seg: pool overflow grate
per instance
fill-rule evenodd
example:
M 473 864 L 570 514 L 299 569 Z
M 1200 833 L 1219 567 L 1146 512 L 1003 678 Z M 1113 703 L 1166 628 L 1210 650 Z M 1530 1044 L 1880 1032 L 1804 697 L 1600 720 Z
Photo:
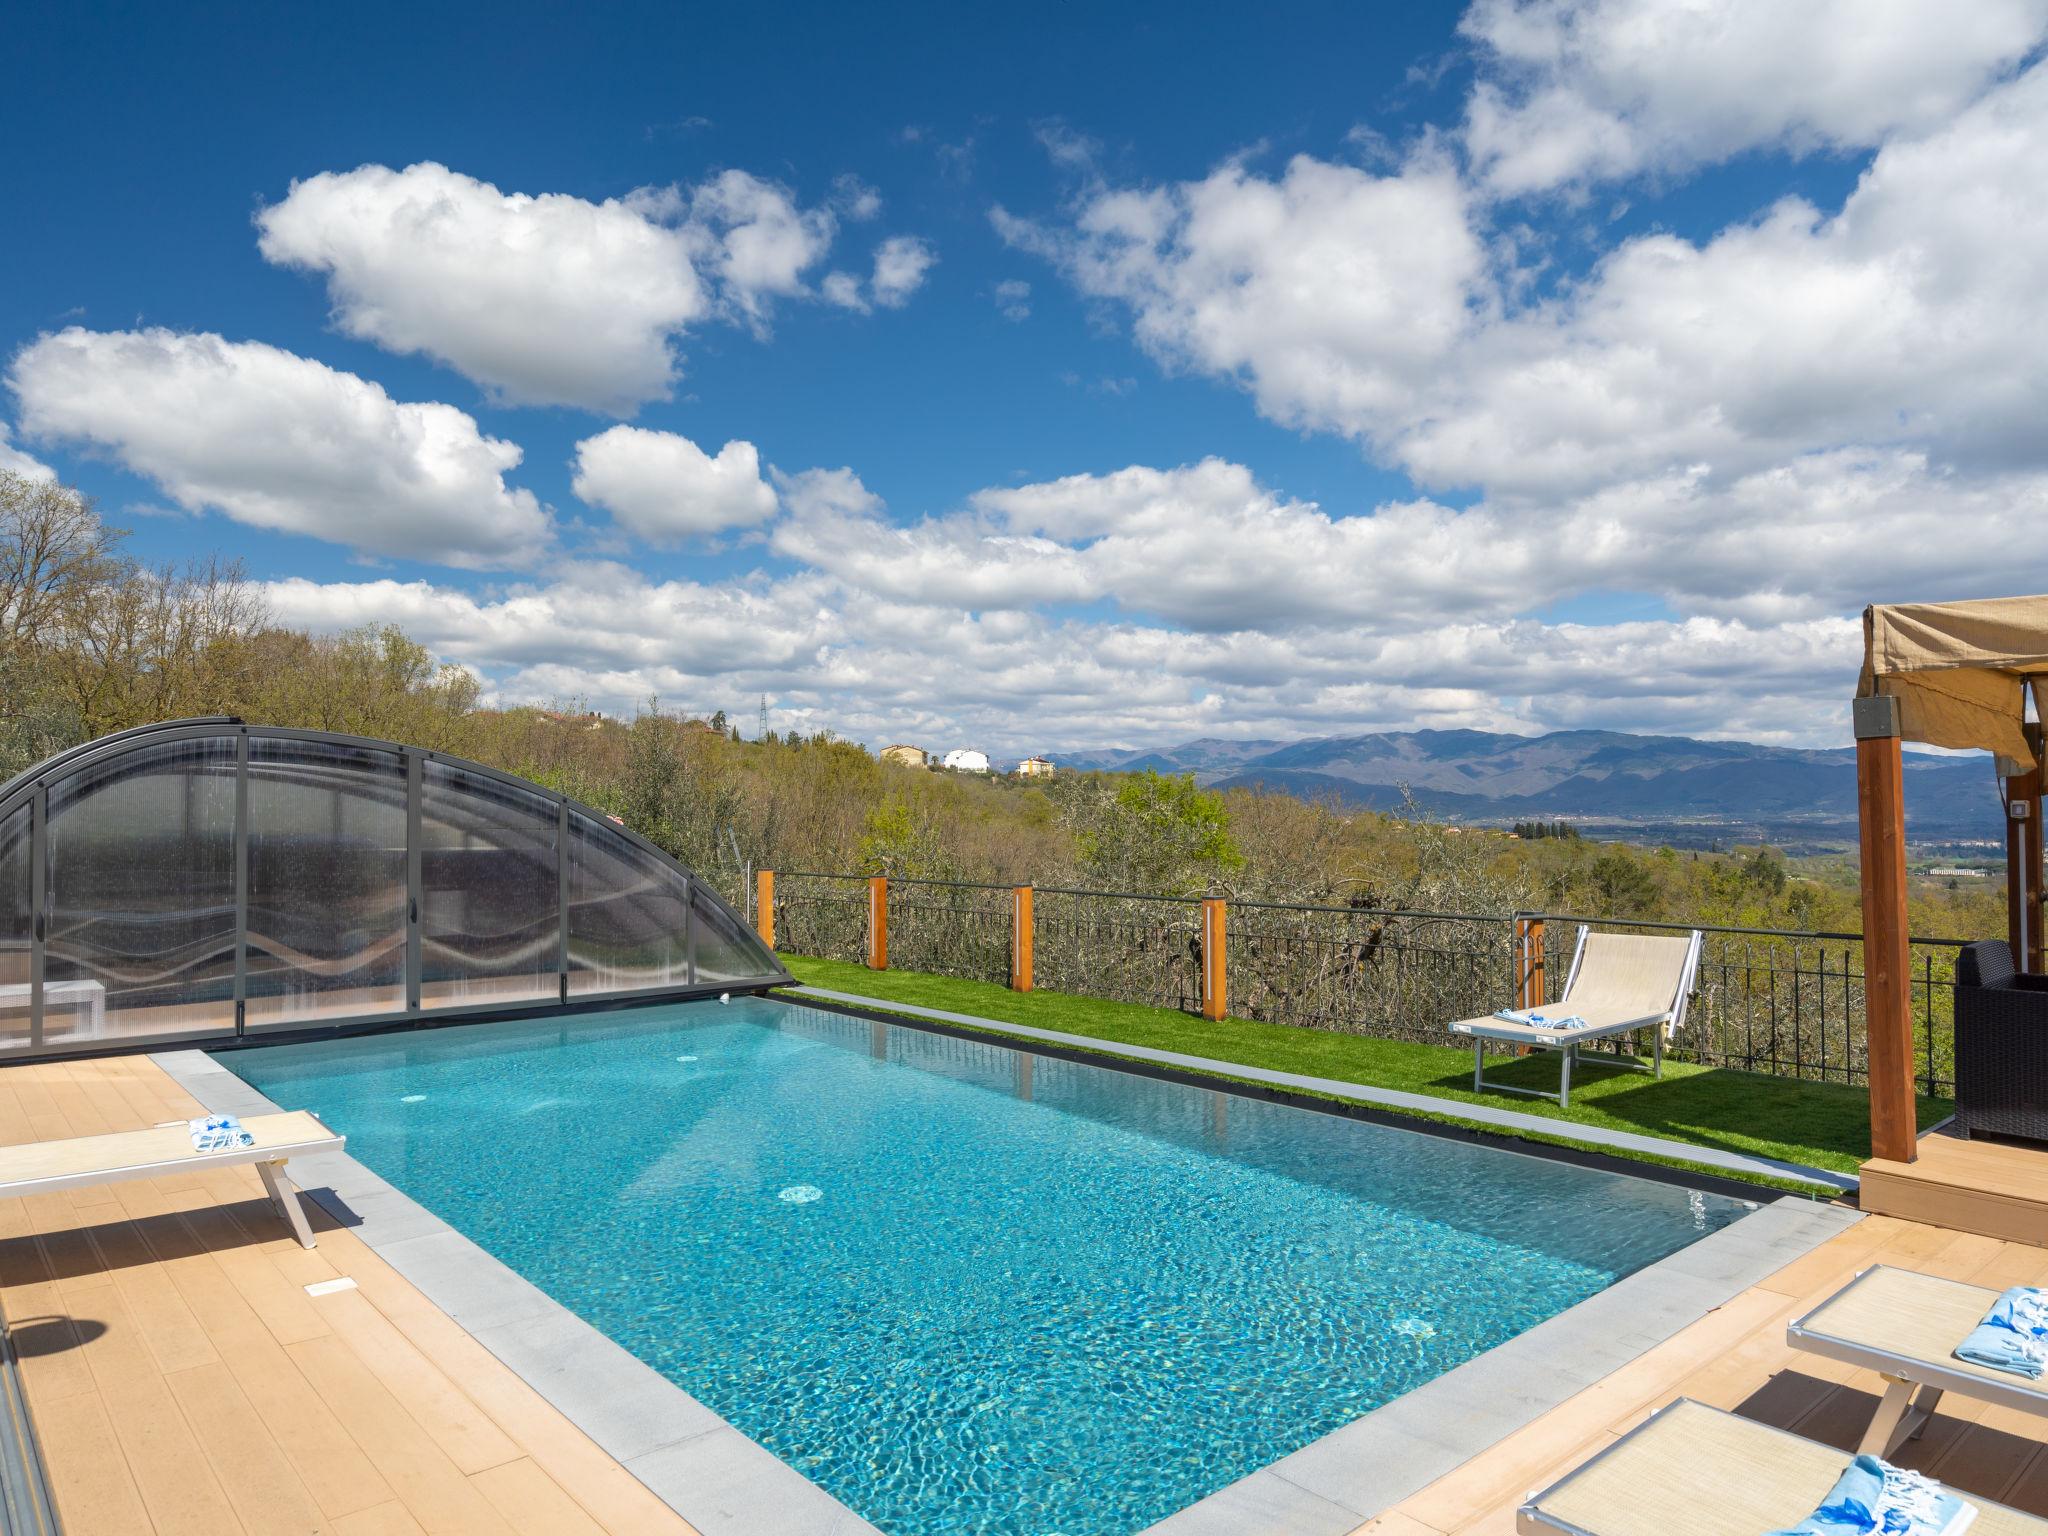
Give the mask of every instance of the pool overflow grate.
M 27 1401 L 23 1393 L 12 1335 L 4 1321 L 0 1319 L 0 1536 L 57 1536 L 61 1532 Z

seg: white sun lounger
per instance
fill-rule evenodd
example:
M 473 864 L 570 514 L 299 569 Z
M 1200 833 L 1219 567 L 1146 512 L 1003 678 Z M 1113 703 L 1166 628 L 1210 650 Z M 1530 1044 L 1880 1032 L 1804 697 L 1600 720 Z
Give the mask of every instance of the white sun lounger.
M 1885 1457 L 1905 1440 L 1918 1437 L 1944 1393 L 1950 1392 L 2035 1415 L 2048 1416 L 2048 1383 L 1956 1359 L 1953 1353 L 1997 1301 L 2001 1291 L 1880 1265 L 1866 1270 L 1815 1309 L 1787 1326 L 1787 1342 L 1794 1348 L 1878 1373 L 1886 1383 L 1885 1393 L 1860 1446 L 1864 1451 Z
M 195 1151 L 185 1121 L 145 1130 L 0 1146 L 0 1198 L 26 1196 L 137 1178 L 155 1177 L 188 1169 L 255 1164 L 271 1203 L 306 1249 L 316 1246 L 296 1189 L 283 1170 L 290 1156 L 342 1150 L 345 1140 L 305 1111 L 247 1117 L 241 1124 L 254 1136 L 254 1145 L 207 1152 Z
M 1583 924 L 1577 929 L 1577 944 L 1563 994 L 1556 1004 L 1513 1012 L 1534 1017 L 1505 1018 L 1495 1014 L 1451 1023 L 1450 1031 L 1474 1040 L 1474 1091 L 1492 1090 L 1554 1099 L 1568 1107 L 1572 1071 L 1582 1044 L 1655 1027 L 1655 1059 L 1650 1071 L 1660 1078 L 1665 1041 L 1684 1025 L 1704 937 L 1698 929 L 1685 936 L 1651 936 L 1595 932 Z M 1483 1076 L 1485 1041 L 1558 1051 L 1563 1059 L 1558 1093 L 1488 1081 Z
M 1852 1457 L 1846 1452 L 1686 1399 L 1679 1399 L 1519 1507 L 1515 1529 L 1524 1536 L 1745 1536 L 1795 1527 L 1818 1508 Z M 2048 1536 L 2048 1522 L 1955 1488 L 1977 1511 L 1969 1536 Z

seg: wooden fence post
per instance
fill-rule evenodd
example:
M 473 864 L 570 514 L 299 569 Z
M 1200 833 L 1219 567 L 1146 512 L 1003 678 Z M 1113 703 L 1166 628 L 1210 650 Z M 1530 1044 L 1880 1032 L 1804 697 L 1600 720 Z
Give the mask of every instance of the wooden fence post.
M 1529 919 L 1527 927 L 1525 1007 L 1539 1009 L 1546 1005 L 1545 944 L 1545 923 L 1541 917 Z
M 1207 1019 L 1220 1020 L 1225 1017 L 1227 1008 L 1226 903 L 1223 899 L 1207 898 L 1202 901 L 1202 1012 Z
M 775 875 L 772 870 L 763 869 L 756 872 L 756 911 L 755 915 L 757 932 L 763 943 L 772 950 L 775 943 L 774 899 Z
M 886 877 L 876 876 L 869 879 L 869 909 L 867 965 L 871 969 L 885 971 L 888 967 L 888 912 L 887 901 L 888 881 Z
M 1013 895 L 1013 924 L 1010 985 L 1013 990 L 1028 992 L 1034 988 L 1034 891 L 1031 885 L 1022 885 L 1015 888 Z

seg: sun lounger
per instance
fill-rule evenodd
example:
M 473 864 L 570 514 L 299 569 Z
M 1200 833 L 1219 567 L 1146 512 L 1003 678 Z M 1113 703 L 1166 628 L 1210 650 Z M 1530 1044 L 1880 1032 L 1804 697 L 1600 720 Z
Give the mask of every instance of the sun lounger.
M 1814 1310 L 1787 1326 L 1787 1341 L 1794 1348 L 1879 1373 L 1887 1388 L 1860 1448 L 1884 1456 L 1906 1439 L 1917 1437 L 1944 1392 L 1950 1392 L 2037 1415 L 2048 1415 L 2048 1380 L 2037 1380 L 1956 1359 L 1953 1353 L 2000 1297 L 2000 1291 L 1885 1266 L 1867 1269 Z
M 1474 1041 L 1474 1091 L 1492 1090 L 1554 1099 L 1568 1107 L 1572 1072 L 1582 1045 L 1648 1028 L 1655 1030 L 1654 1061 L 1650 1067 L 1616 1061 L 1660 1076 L 1665 1043 L 1682 1026 L 1698 966 L 1703 936 L 1697 929 L 1686 936 L 1650 936 L 1593 932 L 1582 924 L 1562 998 L 1546 1008 L 1518 1012 L 1540 1014 L 1540 1019 L 1488 1016 L 1451 1023 L 1450 1030 Z M 1489 1081 L 1483 1076 L 1486 1041 L 1512 1047 L 1554 1050 L 1563 1057 L 1558 1093 Z
M 1524 1536 L 1675 1536 L 1748 1536 L 1795 1527 L 1820 1505 L 1851 1458 L 1849 1453 L 1686 1399 L 1679 1399 L 1525 1503 L 1517 1512 L 1516 1529 Z M 2048 1522 L 1957 1489 L 1978 1511 L 1969 1536 L 2048 1536 Z
M 144 1130 L 0 1147 L 0 1198 L 32 1195 L 136 1178 L 155 1177 L 190 1169 L 255 1164 L 273 1206 L 306 1249 L 315 1245 L 294 1185 L 283 1171 L 290 1156 L 342 1150 L 345 1138 L 329 1130 L 310 1113 L 299 1111 L 250 1117 L 241 1123 L 254 1137 L 254 1145 L 204 1152 L 195 1151 L 185 1121 Z

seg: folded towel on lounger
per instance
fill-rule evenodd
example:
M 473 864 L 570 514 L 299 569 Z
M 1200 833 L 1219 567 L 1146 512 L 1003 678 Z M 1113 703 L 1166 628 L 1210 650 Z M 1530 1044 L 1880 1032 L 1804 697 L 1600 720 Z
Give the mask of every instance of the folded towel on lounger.
M 1576 1015 L 1553 1017 L 1534 1009 L 1509 1009 L 1496 1011 L 1494 1017 L 1503 1021 L 1540 1028 L 1556 1030 L 1567 1030 L 1583 1027 L 1586 1020 Z
M 1851 1533 L 1876 1533 L 1880 1536 L 1961 1536 L 1975 1518 L 1976 1508 L 1918 1473 L 1895 1467 L 1870 1455 L 1858 1455 L 1840 1477 L 1818 1511 L 1790 1531 L 1772 1532 L 1769 1536 L 1847 1536 Z
M 2005 1290 L 1980 1324 L 1954 1352 L 1957 1359 L 2038 1380 L 2048 1368 L 2048 1289 L 2022 1286 Z
M 206 1152 L 253 1146 L 254 1138 L 233 1115 L 213 1115 L 188 1121 L 188 1129 L 195 1151 Z

